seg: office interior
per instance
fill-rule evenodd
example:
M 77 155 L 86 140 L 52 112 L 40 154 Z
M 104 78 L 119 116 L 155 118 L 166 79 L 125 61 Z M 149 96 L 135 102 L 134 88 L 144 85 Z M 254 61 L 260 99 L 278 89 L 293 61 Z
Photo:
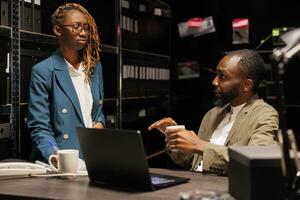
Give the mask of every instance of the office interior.
M 218 0 L 190 1 L 158 0 L 109 0 L 105 1 L 87 0 L 71 0 L 67 1 L 81 3 L 89 11 L 96 21 L 101 39 L 101 61 L 103 66 L 104 86 L 104 110 L 108 128 L 128 129 L 141 130 L 145 147 L 146 154 L 151 155 L 165 148 L 164 136 L 157 131 L 148 131 L 147 127 L 156 120 L 169 116 L 173 118 L 180 124 L 184 124 L 186 128 L 197 132 L 202 118 L 207 111 L 213 107 L 212 101 L 213 95 L 211 83 L 215 75 L 215 70 L 219 60 L 229 51 L 246 48 L 257 50 L 263 58 L 266 64 L 269 80 L 272 80 L 272 73 L 273 67 L 270 61 L 274 49 L 285 45 L 279 36 L 300 26 L 299 2 L 291 0 L 284 1 L 258 0 L 236 1 L 238 0 L 222 1 Z M 31 68 L 34 64 L 49 56 L 58 46 L 51 30 L 50 17 L 55 9 L 67 0 L 20 0 L 20 16 L 15 16 L 14 10 L 10 7 L 14 0 L 1 0 L 0 48 L 0 155 L 0 159 L 17 158 L 27 160 L 30 154 L 31 146 L 30 136 L 27 130 L 26 121 L 27 99 Z M 294 131 L 298 145 L 300 140 L 299 116 L 300 112 L 300 98 L 297 91 L 297 78 L 300 60 L 296 55 L 285 67 L 281 75 L 286 115 L 287 128 Z M 273 84 L 267 81 L 261 88 L 259 95 L 276 108 L 277 104 L 275 97 L 278 92 Z M 150 167 L 172 168 L 178 168 L 164 152 L 148 160 Z M 195 32 L 182 32 L 179 27 L 191 23 L 195 23 L 191 29 L 197 29 L 199 21 L 203 23 L 209 21 L 213 23 Z M 248 25 L 239 29 L 233 27 L 234 20 L 242 20 Z M 18 19 L 19 27 L 13 27 L 12 19 Z M 14 53 L 19 53 L 19 58 L 10 57 Z M 15 45 L 12 41 L 19 42 L 19 46 Z

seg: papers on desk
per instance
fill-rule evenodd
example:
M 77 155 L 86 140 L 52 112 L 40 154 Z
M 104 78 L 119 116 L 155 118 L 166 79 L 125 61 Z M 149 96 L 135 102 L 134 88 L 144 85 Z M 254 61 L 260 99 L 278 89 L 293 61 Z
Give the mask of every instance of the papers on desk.
M 46 172 L 46 170 L 40 169 L 0 169 L 0 179 L 14 178 L 19 177 L 25 177 L 37 174 L 45 174 Z
M 79 159 L 78 162 L 78 171 L 85 171 L 86 172 L 87 171 L 85 161 L 81 159 Z
M 35 174 L 30 176 L 37 177 L 59 177 L 74 178 L 78 176 L 88 176 L 88 175 L 87 171 L 79 171 L 76 173 L 55 173 L 39 174 Z
M 56 171 L 52 166 L 46 163 L 39 161 L 34 162 L 36 163 L 26 162 L 0 162 L 0 179 L 20 178 L 21 177 L 33 177 L 31 176 L 38 177 L 36 176 L 43 177 L 56 177 L 54 176 L 61 177 L 70 177 L 85 176 L 89 175 L 87 173 L 85 162 L 83 160 L 79 159 L 78 166 L 78 172 L 74 174 L 58 173 Z
M 59 177 L 74 178 L 78 176 L 87 176 L 88 174 L 86 168 L 85 161 L 84 161 L 81 159 L 79 159 L 78 162 L 78 169 L 77 173 L 58 173 L 54 167 L 50 165 L 40 161 L 36 161 L 36 164 L 39 164 L 43 166 L 48 169 L 48 173 L 38 174 L 34 174 L 30 176 L 37 177 Z
M 34 163 L 28 162 L 0 162 L 0 178 L 3 179 L 20 177 L 24 177 L 29 176 L 35 174 L 46 174 L 48 169 L 44 166 L 39 165 Z

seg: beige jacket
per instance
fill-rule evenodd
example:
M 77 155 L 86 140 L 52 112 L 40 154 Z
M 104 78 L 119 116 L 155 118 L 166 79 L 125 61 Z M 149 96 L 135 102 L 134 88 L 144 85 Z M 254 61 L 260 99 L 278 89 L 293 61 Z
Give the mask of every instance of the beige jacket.
M 205 148 L 202 155 L 198 154 L 190 155 L 189 156 L 179 152 L 172 152 L 170 155 L 174 163 L 186 168 L 190 168 L 195 171 L 203 159 L 203 171 L 207 171 L 222 174 L 226 174 L 229 160 L 228 151 L 228 146 L 243 145 L 268 145 L 277 143 L 277 132 L 279 125 L 278 113 L 273 107 L 266 103 L 262 99 L 258 99 L 258 96 L 254 96 L 242 109 L 239 113 L 229 134 L 224 146 L 208 143 Z M 228 112 L 230 107 L 229 104 L 222 108 L 216 107 L 207 112 L 203 119 L 198 132 L 198 136 L 205 141 L 209 141 L 214 131 L 222 120 L 227 112 Z

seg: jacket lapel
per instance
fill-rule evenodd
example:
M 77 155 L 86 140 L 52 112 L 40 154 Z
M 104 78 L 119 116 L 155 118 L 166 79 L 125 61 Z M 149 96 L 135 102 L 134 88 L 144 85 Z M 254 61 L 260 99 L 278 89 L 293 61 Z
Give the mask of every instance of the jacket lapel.
M 72 81 L 68 71 L 67 65 L 61 54 L 59 50 L 57 50 L 54 54 L 54 60 L 53 58 L 55 72 L 58 84 L 59 84 L 62 89 L 68 97 L 72 103 L 78 116 L 83 124 L 84 124 L 83 116 L 82 115 L 79 100 Z
M 241 110 L 238 114 L 235 121 L 233 125 L 225 142 L 226 147 L 227 146 L 229 142 L 230 139 L 236 135 L 234 133 L 239 130 L 240 123 L 238 122 L 242 122 L 241 121 L 249 111 L 249 108 L 250 110 L 252 106 L 255 101 L 256 100 L 260 98 L 256 95 L 254 95 L 246 104 Z
M 92 118 L 93 122 L 95 120 L 94 118 L 97 114 L 97 112 L 100 111 L 96 108 L 99 106 L 99 99 L 101 99 L 99 92 L 99 88 L 98 81 L 99 77 L 94 73 L 98 70 L 95 69 L 94 70 L 91 77 L 91 91 L 93 100 L 92 111 Z
M 208 127 L 206 133 L 202 133 L 201 135 L 201 139 L 203 139 L 207 141 L 211 141 L 210 140 L 214 132 L 218 126 L 225 116 L 229 111 L 230 109 L 230 105 L 228 104 L 219 109 L 215 112 L 211 114 L 213 114 L 213 116 L 211 116 L 211 119 L 216 119 L 213 121 L 211 121 L 207 123 L 211 123 Z
M 94 102 L 95 92 L 98 91 L 97 88 L 97 83 L 96 85 L 97 81 L 96 79 L 98 78 L 93 74 L 95 73 L 92 73 L 91 82 L 91 86 L 90 84 L 91 90 L 91 91 L 93 99 L 93 111 L 94 109 L 94 105 L 95 107 Z
M 229 140 L 230 140 L 237 134 L 233 134 L 237 131 L 240 131 L 239 128 L 240 123 L 239 123 L 244 117 L 248 112 L 249 106 L 246 105 L 243 109 L 242 107 L 242 109 L 237 116 L 235 121 L 232 127 L 226 140 L 224 145 L 227 146 L 229 142 Z

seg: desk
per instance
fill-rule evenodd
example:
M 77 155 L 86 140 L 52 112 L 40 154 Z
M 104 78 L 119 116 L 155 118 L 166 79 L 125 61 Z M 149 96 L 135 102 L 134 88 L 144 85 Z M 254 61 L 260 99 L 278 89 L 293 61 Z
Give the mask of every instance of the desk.
M 24 200 L 29 199 L 70 199 L 74 200 L 97 199 L 106 199 L 111 200 L 124 199 L 128 200 L 135 199 L 151 200 L 155 199 L 174 200 L 179 200 L 179 193 L 198 189 L 199 190 L 209 191 L 226 192 L 228 191 L 228 178 L 214 175 L 204 175 L 200 173 L 185 171 L 180 171 L 164 169 L 153 168 L 149 171 L 156 173 L 186 177 L 192 179 L 187 183 L 161 189 L 151 192 L 143 192 L 119 190 L 100 186 L 96 186 L 89 184 L 89 177 L 78 177 L 72 180 L 68 180 L 64 179 L 51 177 L 52 178 L 36 178 L 38 177 L 12 179 L 0 180 L 0 199 L 20 199 Z

